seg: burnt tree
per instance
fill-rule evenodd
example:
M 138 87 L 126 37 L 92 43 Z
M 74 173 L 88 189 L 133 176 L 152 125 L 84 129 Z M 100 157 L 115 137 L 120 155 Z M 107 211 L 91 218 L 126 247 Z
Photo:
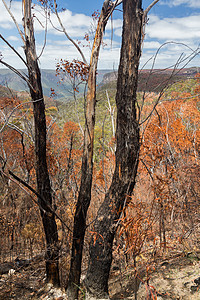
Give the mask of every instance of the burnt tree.
M 45 107 L 41 80 L 41 76 L 36 51 L 34 34 L 33 19 L 31 12 L 31 0 L 23 0 L 24 22 L 25 44 L 25 53 L 28 69 L 28 75 L 30 86 L 30 92 L 33 105 L 34 118 L 35 138 L 35 156 L 36 160 L 35 164 L 37 183 L 37 193 L 41 196 L 38 200 L 40 204 L 40 209 L 46 240 L 46 264 L 47 282 L 51 283 L 55 286 L 60 286 L 59 275 L 59 269 L 58 265 L 59 255 L 58 238 L 57 227 L 54 214 L 52 208 L 52 193 L 46 157 L 46 126 Z
M 94 137 L 95 118 L 96 96 L 96 74 L 100 48 L 103 38 L 103 34 L 108 18 L 114 7 L 114 4 L 105 1 L 102 8 L 97 27 L 93 44 L 89 68 L 88 81 L 88 87 L 86 100 L 85 119 L 84 141 L 82 161 L 81 177 L 81 181 L 79 193 L 74 219 L 73 239 L 72 246 L 71 263 L 68 283 L 67 290 L 69 299 L 77 299 L 79 290 L 81 270 L 82 255 L 83 249 L 84 239 L 86 228 L 86 220 L 88 208 L 90 204 L 93 172 L 93 159 Z
M 108 292 L 108 281 L 110 269 L 112 261 L 112 252 L 113 242 L 122 211 L 128 199 L 132 194 L 135 185 L 135 181 L 137 173 L 140 144 L 139 125 L 137 113 L 137 98 L 138 70 L 141 53 L 141 45 L 143 32 L 144 18 L 144 14 L 142 8 L 142 0 L 123 0 L 123 25 L 122 42 L 120 62 L 118 73 L 117 91 L 116 96 L 117 116 L 116 139 L 115 169 L 110 187 L 108 192 L 105 196 L 105 200 L 100 207 L 94 227 L 95 235 L 92 239 L 90 245 L 90 259 L 85 283 L 87 290 L 87 295 L 86 299 L 109 299 Z

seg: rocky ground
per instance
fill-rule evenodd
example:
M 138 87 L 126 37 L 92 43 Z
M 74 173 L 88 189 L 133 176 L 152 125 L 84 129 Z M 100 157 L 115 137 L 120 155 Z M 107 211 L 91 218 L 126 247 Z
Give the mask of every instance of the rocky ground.
M 111 273 L 109 285 L 110 289 L 110 295 L 112 300 L 127 299 L 135 299 L 135 289 L 138 289 L 137 294 L 137 300 L 154 299 L 163 300 L 167 299 L 176 300 L 174 299 L 191 300 L 200 300 L 200 262 L 197 255 L 189 252 L 186 256 L 180 255 L 163 260 L 153 262 L 151 268 L 147 270 L 143 269 L 141 272 L 137 271 L 139 279 L 135 282 L 135 270 L 130 266 L 122 270 L 117 267 L 114 267 Z M 27 299 L 56 300 L 62 300 L 67 299 L 65 292 L 60 289 L 54 289 L 49 285 L 45 285 L 45 267 L 44 260 L 40 259 L 24 266 L 21 266 L 14 271 L 14 269 L 9 269 L 8 273 L 2 274 L 3 267 L 1 263 L 0 268 L 1 273 L 0 278 L 0 299 L 18 299 L 23 300 Z M 84 299 L 84 288 L 80 292 L 80 299 Z
M 111 289 L 112 296 L 112 300 L 123 299 L 135 299 L 135 286 L 139 287 L 138 288 L 137 295 L 137 300 L 155 299 L 160 300 L 176 300 L 180 299 L 185 300 L 200 300 L 200 263 L 198 258 L 192 253 L 187 256 L 183 256 L 181 255 L 177 257 L 171 258 L 161 262 L 156 262 L 152 265 L 152 269 L 148 271 L 148 274 L 145 274 L 144 269 L 139 281 L 135 284 L 134 275 L 134 271 L 131 272 L 127 270 L 124 275 L 119 282 L 116 277 L 115 281 L 111 279 L 110 285 Z M 121 284 L 118 283 L 121 281 Z

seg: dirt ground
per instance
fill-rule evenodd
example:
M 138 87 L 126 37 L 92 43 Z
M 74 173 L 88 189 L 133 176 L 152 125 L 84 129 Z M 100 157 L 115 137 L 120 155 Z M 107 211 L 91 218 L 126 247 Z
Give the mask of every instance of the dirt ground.
M 110 295 L 112 300 L 129 299 L 135 299 L 139 300 L 152 299 L 162 300 L 169 299 L 173 300 L 177 299 L 188 300 L 200 300 L 200 262 L 198 258 L 195 254 L 191 253 L 186 256 L 181 255 L 163 260 L 154 262 L 154 263 L 146 275 L 144 269 L 137 273 L 139 278 L 136 282 L 135 279 L 135 270 L 130 266 L 123 270 L 116 267 L 112 269 L 109 283 Z M 18 299 L 23 300 L 27 299 L 56 300 L 62 300 L 67 299 L 66 294 L 60 290 L 55 290 L 45 284 L 45 267 L 44 260 L 31 264 L 26 268 L 20 269 L 13 273 L 5 274 L 0 275 L 0 300 L 9 299 Z M 80 298 L 84 300 L 84 290 L 82 290 Z M 135 298 L 135 289 L 139 288 L 137 294 L 137 298 Z
M 160 300 L 164 299 L 175 300 L 200 300 L 200 262 L 196 254 L 191 253 L 186 256 L 180 255 L 161 261 L 155 262 L 151 270 L 146 275 L 144 270 L 138 275 L 140 278 L 136 283 L 134 277 L 134 271 L 127 270 L 127 271 L 121 279 L 114 281 L 112 278 L 110 284 L 112 300 L 123 299 L 135 299 L 135 287 L 137 286 L 138 289 L 137 294 L 137 300 L 155 299 Z

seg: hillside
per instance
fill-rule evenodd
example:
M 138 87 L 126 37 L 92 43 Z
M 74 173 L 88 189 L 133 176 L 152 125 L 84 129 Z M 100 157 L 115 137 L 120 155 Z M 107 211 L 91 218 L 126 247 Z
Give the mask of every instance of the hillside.
M 62 98 L 66 96 L 66 93 L 68 97 L 70 88 L 69 84 L 65 83 L 64 85 L 59 85 L 58 83 L 58 79 L 55 75 L 55 71 L 53 70 L 42 70 L 42 80 L 44 95 L 46 96 L 50 96 L 51 92 L 51 88 L 55 90 L 58 98 Z M 12 89 L 16 91 L 28 91 L 28 88 L 26 84 L 21 78 L 11 71 L 6 69 L 0 69 L 0 84 L 4 86 L 7 86 Z M 21 72 L 25 73 L 25 70 L 21 70 Z
M 6 87 L 2 85 L 0 85 L 0 97 L 11 97 L 11 92 L 12 94 L 11 90 L 10 90 Z
M 45 96 L 49 97 L 51 93 L 51 89 L 55 90 L 57 100 L 58 99 L 63 101 L 69 100 L 72 98 L 73 90 L 71 84 L 68 80 L 65 80 L 61 83 L 59 83 L 59 77 L 56 76 L 56 74 L 55 70 L 47 70 L 47 69 L 41 71 L 42 77 L 43 91 Z M 0 69 L 0 85 L 3 86 L 11 88 L 12 90 L 19 91 L 28 91 L 28 88 L 26 84 L 21 78 L 11 71 L 7 69 Z M 110 70 L 99 70 L 98 73 L 97 79 L 97 83 L 102 82 L 103 78 L 106 73 L 110 72 Z M 83 93 L 85 86 L 84 84 L 83 84 L 79 86 L 79 94 Z M 25 70 L 21 70 L 21 72 L 25 73 Z
M 109 282 L 110 300 L 135 299 L 142 300 L 150 297 L 160 300 L 185 299 L 195 300 L 200 298 L 200 288 L 199 269 L 200 263 L 199 246 L 200 242 L 199 211 L 200 187 L 198 178 L 200 173 L 198 149 L 200 149 L 199 102 L 199 90 L 200 80 L 187 79 L 175 84 L 167 92 L 167 98 L 171 101 L 161 101 L 144 130 L 144 138 L 141 147 L 141 160 L 133 199 L 127 207 L 127 218 L 122 219 L 113 249 L 113 259 Z M 45 285 L 44 237 L 39 216 L 39 211 L 30 197 L 13 182 L 8 182 L 2 177 L 0 187 L 1 207 L 0 228 L 1 255 L 0 270 L 0 299 L 67 299 L 62 290 L 56 291 Z M 71 229 L 73 222 L 73 212 L 76 199 L 73 192 L 80 182 L 82 136 L 78 126 L 84 127 L 84 97 L 77 97 L 77 101 L 60 102 L 47 98 L 46 107 L 49 143 L 48 148 L 49 167 L 53 187 L 57 188 L 55 197 L 58 214 L 63 216 L 67 226 Z M 83 280 L 87 268 L 89 243 L 93 229 L 92 224 L 107 187 L 109 186 L 113 173 L 115 142 L 112 125 L 112 116 L 116 117 L 115 101 L 116 79 L 98 87 L 97 96 L 96 119 L 94 147 L 94 183 L 92 191 L 93 196 L 87 223 L 92 225 L 86 233 L 82 278 Z M 22 136 L 7 125 L 2 134 L 1 158 L 6 152 L 7 166 L 11 166 L 22 179 L 28 167 L 30 171 L 30 182 L 33 187 L 35 182 L 33 146 L 30 138 L 24 137 L 25 148 L 22 148 Z M 64 286 L 68 275 L 72 235 L 58 223 L 60 241 L 62 246 L 60 258 L 62 286 Z M 32 131 L 32 111 L 29 104 L 17 110 L 9 120 L 12 124 L 26 129 L 28 133 Z M 152 109 L 157 98 L 157 93 L 147 93 L 143 109 L 141 110 L 143 119 Z M 0 86 L 0 93 L 6 97 L 9 93 L 7 88 Z M 80 299 L 84 299 L 84 280 L 80 287 Z M 14 106 L 6 106 L 4 112 L 9 116 Z M 72 170 L 68 166 L 70 150 L 72 157 Z M 110 99 L 110 109 L 107 99 L 106 89 Z M 140 105 L 140 93 L 138 93 L 138 104 Z M 23 149 L 26 149 L 26 157 L 23 156 Z M 25 96 L 26 92 L 15 92 Z M 181 79 L 190 77 L 186 74 Z M 15 206 L 10 210 L 12 202 Z
M 135 299 L 136 291 L 137 289 L 137 299 L 140 300 L 148 299 L 167 300 L 175 300 L 179 299 L 186 300 L 195 300 L 200 299 L 200 285 L 199 268 L 200 264 L 199 259 L 194 254 L 192 259 L 186 256 L 178 255 L 178 257 L 169 257 L 164 260 L 164 262 L 161 260 L 154 263 L 154 270 L 146 274 L 144 269 L 140 271 L 141 279 L 135 282 L 134 274 L 135 270 L 131 262 L 128 269 L 120 265 L 111 269 L 111 273 L 109 281 L 109 287 L 110 299 L 114 300 L 125 299 L 123 300 Z M 66 293 L 60 289 L 53 289 L 51 285 L 47 286 L 45 284 L 45 265 L 44 258 L 41 254 L 40 256 L 35 257 L 28 267 L 14 270 L 13 272 L 1 274 L 0 285 L 0 299 L 23 299 L 21 300 L 33 299 L 44 300 L 67 299 Z M 0 271 L 11 266 L 15 266 L 12 262 L 0 264 Z M 81 282 L 81 292 L 80 299 L 84 299 L 84 286 Z
M 169 69 L 163 70 L 140 70 L 139 75 L 138 87 L 138 91 L 158 92 L 167 84 L 171 84 L 178 81 L 183 80 L 190 78 L 193 78 L 195 74 L 199 71 L 199 67 L 193 67 L 180 70 L 176 70 L 175 74 L 173 74 L 173 70 Z M 55 91 L 56 95 L 55 98 L 61 101 L 67 101 L 73 99 L 73 91 L 71 83 L 66 79 L 59 83 L 59 77 L 56 76 L 55 70 L 41 70 L 42 77 L 42 81 L 44 94 L 48 98 L 51 94 L 51 88 Z M 11 89 L 19 92 L 24 91 L 28 91 L 26 83 L 14 73 L 7 69 L 0 69 L 0 85 Z M 113 89 L 114 91 L 116 87 L 117 75 L 117 71 L 106 70 L 98 70 L 97 80 L 98 90 Z M 85 85 L 83 84 L 79 86 L 79 96 L 84 92 Z M 25 69 L 20 71 L 25 73 Z M 4 88 L 5 93 L 7 93 L 5 90 Z
M 138 90 L 139 91 L 156 92 L 156 93 L 161 91 L 163 87 L 167 86 L 166 85 L 174 83 L 178 81 L 183 80 L 190 78 L 194 78 L 195 74 L 199 72 L 199 67 L 193 67 L 191 68 L 187 68 L 174 71 L 173 69 L 165 69 L 163 70 L 159 69 L 151 70 L 147 69 L 141 70 L 139 71 Z M 116 85 L 117 75 L 116 71 L 113 71 L 108 73 L 104 75 L 103 79 L 99 86 L 100 87 L 107 85 L 107 86 Z

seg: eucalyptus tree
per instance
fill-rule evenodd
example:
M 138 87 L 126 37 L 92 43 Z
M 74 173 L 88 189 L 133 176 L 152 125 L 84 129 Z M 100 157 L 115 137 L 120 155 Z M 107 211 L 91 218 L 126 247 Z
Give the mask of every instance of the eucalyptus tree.
M 137 106 L 137 98 L 138 72 L 141 54 L 141 48 L 144 36 L 144 28 L 146 21 L 147 13 L 159 0 L 154 0 L 144 12 L 142 8 L 142 0 L 123 0 L 123 17 L 123 24 L 122 41 L 120 61 L 118 72 L 118 76 L 116 98 L 117 118 L 116 125 L 116 141 L 115 168 L 111 184 L 103 202 L 99 209 L 93 230 L 95 233 L 92 238 L 90 245 L 90 253 L 89 264 L 85 281 L 87 292 L 87 299 L 109 299 L 108 292 L 108 281 L 112 259 L 113 240 L 120 221 L 120 216 L 134 189 L 138 166 L 140 146 L 139 118 Z
M 33 106 L 35 137 L 34 135 L 35 153 L 35 163 L 36 175 L 38 202 L 40 209 L 46 240 L 46 264 L 47 282 L 51 283 L 55 286 L 60 286 L 59 273 L 59 249 L 57 228 L 54 210 L 52 206 L 52 192 L 50 182 L 49 173 L 47 165 L 46 142 L 46 126 L 45 107 L 42 86 L 40 69 L 38 63 L 38 57 L 36 51 L 33 20 L 32 9 L 32 0 L 22 0 L 23 24 L 23 33 L 11 10 L 8 6 L 5 0 L 1 0 L 11 17 L 17 28 L 22 40 L 25 55 L 25 59 L 13 48 L 5 38 L 1 34 L 1 38 L 10 47 L 26 66 L 28 75 L 24 74 L 17 70 L 2 59 L 0 61 L 3 65 L 9 68 L 17 74 L 24 80 L 26 81 L 29 87 Z
M 90 60 L 88 67 L 87 93 L 86 97 L 85 120 L 84 140 L 82 160 L 81 177 L 81 181 L 74 219 L 74 223 L 72 247 L 71 262 L 68 284 L 67 289 L 69 299 L 77 299 L 80 282 L 83 247 L 86 228 L 87 213 L 91 200 L 91 195 L 93 175 L 93 160 L 94 138 L 95 119 L 96 101 L 96 84 L 97 68 L 99 57 L 99 53 L 103 38 L 104 31 L 109 18 L 116 6 L 118 1 L 113 2 L 111 1 L 105 0 L 102 7 L 97 26 L 94 39 Z M 81 55 L 83 57 L 82 52 Z
M 142 8 L 142 0 L 128 0 L 114 1 L 104 0 L 96 31 L 90 62 L 88 66 L 88 88 L 86 100 L 84 141 L 81 176 L 81 182 L 74 220 L 71 264 L 68 285 L 68 294 L 70 299 L 76 299 L 78 295 L 78 288 L 80 281 L 82 254 L 86 225 L 87 212 L 91 198 L 92 177 L 93 169 L 93 155 L 96 97 L 96 74 L 100 48 L 102 41 L 104 29 L 111 14 L 118 5 L 123 3 L 123 27 L 121 56 L 118 74 L 117 93 L 116 97 L 117 113 L 116 141 L 117 139 L 115 169 L 111 185 L 99 210 L 95 224 L 95 230 L 98 238 L 93 237 L 90 246 L 90 258 L 87 276 L 85 281 L 89 298 L 99 299 L 108 298 L 108 280 L 112 258 L 112 248 L 114 236 L 118 226 L 121 213 L 133 191 L 137 172 L 140 143 L 139 125 L 136 105 L 137 105 L 136 95 L 138 78 L 138 70 L 141 53 L 141 46 L 144 36 L 144 30 L 147 14 L 153 5 L 160 0 L 155 0 L 144 12 Z M 31 13 L 31 0 L 23 0 L 23 13 L 24 33 L 22 33 L 11 12 L 4 0 L 2 0 L 16 25 L 23 41 L 26 58 L 26 62 L 6 40 L 7 45 L 24 61 L 28 71 L 28 77 L 7 64 L 2 59 L 1 62 L 19 75 L 28 83 L 34 109 L 36 169 L 38 198 L 47 244 L 46 259 L 47 281 L 59 286 L 58 256 L 59 252 L 57 229 L 55 219 L 55 213 L 52 207 L 52 195 L 46 159 L 46 128 L 45 109 L 42 88 L 40 71 L 36 52 L 33 22 L 33 17 Z M 87 65 L 85 58 L 80 51 L 83 61 Z M 54 0 L 55 11 L 57 14 L 57 6 Z

